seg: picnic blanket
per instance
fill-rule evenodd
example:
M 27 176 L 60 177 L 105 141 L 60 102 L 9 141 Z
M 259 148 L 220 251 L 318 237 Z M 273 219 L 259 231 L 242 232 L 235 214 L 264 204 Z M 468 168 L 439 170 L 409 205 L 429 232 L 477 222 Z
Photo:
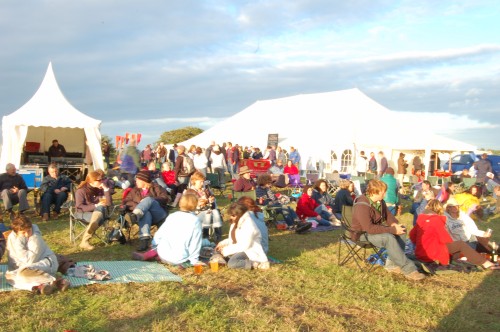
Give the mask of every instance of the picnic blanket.
M 315 228 L 312 228 L 308 231 L 313 232 L 320 232 L 336 230 L 341 229 L 341 227 L 339 226 L 323 226 L 319 225 Z
M 141 283 L 167 281 L 172 281 L 181 282 L 182 278 L 170 272 L 166 266 L 155 262 L 137 261 L 97 261 L 93 262 L 83 261 L 76 265 L 91 265 L 98 269 L 108 271 L 112 279 L 103 281 L 90 280 L 83 278 L 65 276 L 70 282 L 72 287 L 98 283 L 100 284 L 123 283 L 137 282 Z M 5 273 L 8 265 L 0 264 L 0 292 L 17 290 L 6 282 Z

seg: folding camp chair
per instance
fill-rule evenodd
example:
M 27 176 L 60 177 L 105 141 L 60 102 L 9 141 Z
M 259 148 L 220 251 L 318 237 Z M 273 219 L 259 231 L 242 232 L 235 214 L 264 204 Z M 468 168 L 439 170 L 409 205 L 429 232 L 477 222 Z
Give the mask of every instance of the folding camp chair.
M 69 217 L 70 227 L 69 231 L 70 235 L 69 238 L 72 243 L 76 243 L 77 240 L 82 237 L 89 223 L 88 221 L 83 218 L 83 211 L 78 211 L 76 207 L 75 194 L 76 193 L 75 184 L 72 183 L 70 193 L 66 202 L 61 206 L 69 210 Z M 107 218 L 99 229 L 95 232 L 93 236 L 98 238 L 102 243 L 107 244 L 105 238 L 105 234 L 107 227 Z
M 301 179 L 299 174 L 293 175 L 288 173 L 289 181 L 288 187 L 290 191 L 289 196 L 295 197 L 297 199 L 301 196 L 303 184 L 301 183 Z
M 476 178 L 463 178 L 462 180 L 464 188 L 467 190 L 468 189 L 476 183 Z
M 318 182 L 319 177 L 319 173 L 307 173 L 306 176 L 306 181 L 307 185 L 313 185 L 317 180 Z
M 342 230 L 339 236 L 339 241 L 338 262 L 339 266 L 347 264 L 350 260 L 354 261 L 360 270 L 364 270 L 363 265 L 367 271 L 371 270 L 375 264 L 369 264 L 366 259 L 367 258 L 366 254 L 367 250 L 376 254 L 385 262 L 385 261 L 381 254 L 383 250 L 378 248 L 368 241 L 362 233 L 359 240 L 354 240 L 352 236 L 354 232 L 351 227 L 353 211 L 353 207 L 344 205 L 342 209 L 342 216 L 341 220 Z M 341 259 L 341 251 L 343 243 L 347 250 L 345 257 Z
M 207 173 L 206 178 L 209 182 L 210 188 L 214 190 L 214 194 L 216 190 L 220 194 L 217 196 L 222 196 L 224 192 L 225 188 L 224 184 L 221 184 L 219 179 L 219 175 L 216 173 Z
M 333 195 L 336 191 L 339 186 L 340 177 L 339 173 L 325 173 L 325 179 L 328 183 L 328 193 L 329 195 Z

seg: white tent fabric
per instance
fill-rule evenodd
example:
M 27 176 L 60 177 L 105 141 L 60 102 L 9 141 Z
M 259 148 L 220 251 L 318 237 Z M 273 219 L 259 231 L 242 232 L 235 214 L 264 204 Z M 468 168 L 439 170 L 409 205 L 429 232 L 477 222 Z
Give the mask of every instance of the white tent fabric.
M 67 152 L 80 152 L 85 155 L 86 150 L 85 139 L 90 152 L 94 167 L 103 169 L 103 161 L 101 147 L 100 121 L 92 118 L 80 112 L 69 103 L 62 93 L 57 82 L 50 62 L 47 71 L 42 83 L 33 97 L 25 104 L 12 114 L 2 117 L 2 130 L 3 144 L 0 162 L 0 169 L 4 170 L 7 163 L 13 163 L 19 168 L 22 151 L 26 140 L 41 143 L 40 151 L 47 151 L 51 144 L 53 139 L 57 139 L 65 148 Z
M 204 147 L 208 146 L 212 140 L 219 144 L 229 141 L 244 146 L 257 146 L 262 149 L 266 147 L 268 134 L 279 134 L 279 145 L 288 150 L 291 145 L 298 149 L 302 159 L 301 169 L 314 169 L 317 163 L 332 164 L 330 169 L 339 169 L 343 152 L 350 149 L 355 156 L 361 150 L 378 152 L 383 151 L 389 159 L 396 160 L 400 151 L 424 151 L 427 159 L 430 155 L 430 151 L 472 151 L 477 148 L 472 145 L 426 132 L 416 126 L 411 128 L 412 121 L 402 112 L 391 111 L 370 98 L 357 89 L 300 95 L 256 102 L 242 111 L 183 143 L 186 147 L 192 144 Z M 338 157 L 336 166 L 332 160 L 333 152 Z

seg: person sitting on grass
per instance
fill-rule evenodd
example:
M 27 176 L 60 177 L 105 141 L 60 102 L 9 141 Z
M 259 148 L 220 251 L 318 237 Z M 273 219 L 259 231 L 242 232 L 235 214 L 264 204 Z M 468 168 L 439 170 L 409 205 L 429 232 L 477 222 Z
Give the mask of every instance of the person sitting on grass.
M 65 175 L 60 175 L 58 167 L 55 163 L 48 166 L 48 175 L 43 180 L 40 186 L 41 202 L 41 212 L 43 221 L 49 221 L 50 207 L 54 203 L 54 209 L 52 215 L 53 219 L 57 219 L 60 213 L 61 207 L 68 197 L 68 193 L 71 187 L 71 181 L 69 177 Z
M 265 253 L 267 254 L 269 247 L 269 238 L 268 229 L 264 219 L 264 215 L 261 209 L 251 197 L 243 196 L 238 199 L 237 203 L 245 205 L 248 209 L 250 215 L 259 229 L 261 233 L 261 244 Z
M 256 185 L 255 181 L 251 178 L 251 174 L 250 169 L 246 166 L 241 166 L 239 170 L 239 177 L 234 183 L 233 188 L 235 192 L 246 192 L 250 191 L 255 190 L 256 186 Z
M 294 210 L 287 206 L 282 204 L 274 193 L 271 189 L 272 183 L 272 177 L 268 174 L 262 174 L 257 178 L 256 197 L 259 205 L 268 206 L 276 210 L 277 214 L 282 214 L 285 220 L 286 224 L 290 227 L 294 226 L 295 222 L 299 222 L 300 220 Z
M 319 204 L 323 207 L 320 213 L 323 219 L 329 220 L 333 226 L 341 226 L 340 222 L 334 213 L 333 209 L 335 205 L 335 200 L 328 192 L 328 182 L 324 179 L 319 179 L 314 183 L 313 192 L 311 197 Z
M 124 203 L 127 207 L 127 210 L 132 212 L 126 214 L 125 219 L 130 227 L 134 224 L 139 224 L 139 244 L 138 251 L 146 251 L 149 247 L 149 242 L 151 238 L 150 229 L 152 225 L 161 225 L 167 216 L 167 204 L 171 201 L 167 191 L 156 183 L 151 181 L 150 172 L 146 170 L 141 170 L 136 177 L 136 185 L 127 195 L 124 199 Z
M 234 203 L 227 209 L 231 224 L 228 238 L 218 243 L 215 249 L 225 257 L 229 257 L 228 264 L 228 268 L 241 269 L 269 269 L 270 265 L 267 257 L 261 245 L 261 233 L 250 215 L 247 206 L 239 203 Z
M 492 245 L 489 241 L 492 235 L 484 231 L 479 230 L 474 220 L 466 213 L 460 210 L 460 206 L 456 199 L 452 195 L 447 202 L 444 214 L 447 218 L 446 223 L 446 227 L 449 234 L 454 241 L 464 241 L 476 251 L 486 253 L 491 253 Z
M 111 206 L 112 201 L 110 191 L 110 189 L 106 186 L 100 173 L 96 171 L 93 171 L 88 173 L 85 180 L 81 182 L 75 194 L 75 205 L 77 217 L 85 219 L 88 223 L 88 225 L 82 237 L 82 240 L 79 246 L 85 250 L 92 250 L 95 248 L 89 242 L 95 232 L 104 222 L 107 217 L 108 213 L 107 207 Z
M 222 219 L 219 210 L 218 211 L 216 200 L 214 195 L 209 188 L 205 188 L 204 184 L 205 182 L 205 177 L 201 172 L 197 171 L 191 176 L 190 180 L 191 184 L 190 189 L 194 190 L 198 197 L 198 205 L 196 211 L 199 218 L 202 224 L 204 238 L 209 238 L 210 229 L 212 229 L 215 237 L 215 243 L 218 243 L 222 237 Z
M 355 242 L 360 239 L 365 240 L 380 248 L 386 248 L 388 256 L 385 267 L 388 272 L 395 273 L 403 273 L 405 277 L 410 280 L 423 280 L 425 276 L 417 271 L 417 268 L 411 260 L 407 258 L 404 251 L 405 247 L 405 238 L 406 228 L 399 223 L 392 213 L 390 213 L 383 198 L 386 195 L 387 185 L 379 179 L 372 179 L 368 183 L 365 195 L 361 195 L 354 201 L 352 223 L 352 238 Z
M 312 198 L 313 188 L 307 184 L 303 189 L 302 195 L 300 197 L 297 203 L 296 212 L 300 219 L 304 221 L 311 222 L 315 222 L 321 226 L 328 226 L 332 225 L 330 221 L 323 218 L 321 212 L 326 209 L 323 204 L 319 204 Z
M 152 249 L 144 253 L 136 252 L 132 254 L 133 259 L 138 260 L 152 260 L 157 258 L 164 263 L 174 265 L 179 265 L 188 262 L 192 265 L 199 263 L 199 258 L 202 242 L 202 229 L 201 222 L 194 212 L 198 203 L 198 196 L 188 193 L 181 196 L 179 203 L 179 211 L 175 212 L 168 216 L 164 222 L 155 234 L 152 243 Z
M 417 223 L 410 233 L 410 239 L 415 245 L 415 255 L 417 259 L 424 263 L 437 262 L 441 265 L 446 266 L 450 264 L 450 255 L 454 259 L 461 257 L 465 257 L 469 263 L 483 267 L 485 269 L 500 269 L 500 268 L 470 247 L 465 241 L 453 241 L 445 228 L 446 218 L 442 204 L 437 199 L 433 199 L 428 203 L 424 212 L 418 216 Z
M 57 257 L 47 245 L 43 239 L 38 226 L 34 224 L 24 215 L 20 215 L 13 220 L 11 225 L 12 229 L 7 239 L 8 261 L 8 270 L 5 275 L 7 282 L 15 288 L 32 291 L 46 295 L 53 293 L 57 289 L 64 291 L 70 286 L 69 281 L 55 276 L 59 267 Z
M 340 190 L 336 193 L 335 200 L 334 208 L 335 216 L 339 219 L 343 218 L 342 217 L 342 209 L 344 205 L 349 206 L 353 206 L 354 201 L 351 195 L 351 190 L 350 192 L 349 188 L 351 185 L 351 181 L 343 179 L 342 178 L 339 182 L 339 184 Z

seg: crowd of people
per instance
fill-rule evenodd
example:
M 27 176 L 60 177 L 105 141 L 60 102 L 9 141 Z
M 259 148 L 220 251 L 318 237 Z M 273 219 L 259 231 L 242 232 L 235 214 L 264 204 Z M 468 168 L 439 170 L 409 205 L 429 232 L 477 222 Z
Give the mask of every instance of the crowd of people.
M 207 147 L 175 145 L 170 151 L 162 142 L 154 150 L 149 144 L 140 152 L 132 139 L 120 155 L 121 162 L 110 167 L 107 173 L 101 170 L 90 171 L 74 190 L 75 210 L 88 223 L 79 247 L 84 250 L 93 250 L 90 240 L 108 218 L 116 186 L 124 189 L 120 200 L 124 208 L 126 227 L 139 226 L 139 244 L 132 258 L 140 260 L 156 260 L 169 264 L 200 264 L 200 250 L 213 238 L 215 255 L 222 255 L 229 268 L 254 269 L 269 269 L 269 237 L 263 211 L 271 209 L 282 216 L 288 228 L 295 229 L 300 225 L 335 227 L 341 226 L 343 206 L 353 206 L 352 226 L 354 240 L 361 238 L 387 250 L 386 270 L 392 273 L 401 273 L 409 280 L 420 280 L 425 277 L 405 254 L 405 239 L 408 231 L 397 219 L 401 187 L 409 166 L 401 152 L 397 164 L 397 172 L 390 166 L 383 152 L 378 152 L 379 162 L 375 159 L 375 153 L 371 152 L 369 159 L 362 150 L 356 169 L 358 176 L 375 175 L 361 193 L 356 191 L 354 182 L 347 179 L 339 179 L 334 195 L 330 190 L 331 183 L 322 178 L 304 186 L 294 209 L 273 189 L 286 187 L 291 179 L 300 175 L 300 153 L 292 146 L 288 153 L 280 147 L 269 146 L 263 151 L 256 147 L 243 147 L 229 142 L 219 145 L 213 142 Z M 484 258 L 479 252 L 490 252 L 496 245 L 490 241 L 491 233 L 479 230 L 471 216 L 482 208 L 479 199 L 489 190 L 498 201 L 500 197 L 500 187 L 483 160 L 478 167 L 477 184 L 464 193 L 455 193 L 452 182 L 436 191 L 427 180 L 418 181 L 411 211 L 414 215 L 414 225 L 409 235 L 416 247 L 415 255 L 422 262 L 437 262 L 446 265 L 461 255 L 471 263 L 486 269 L 499 268 Z M 0 175 L 0 187 L 5 210 L 10 215 L 12 231 L 5 240 L 0 232 L 0 255 L 4 253 L 6 244 L 9 261 L 8 281 L 15 287 L 32 290 L 45 294 L 67 289 L 69 283 L 54 276 L 58 264 L 54 254 L 43 241 L 40 230 L 24 213 L 29 209 L 26 185 L 13 164 L 7 164 L 6 173 Z M 57 219 L 73 185 L 66 176 L 60 175 L 55 164 L 51 164 L 40 188 L 41 200 L 40 220 Z M 206 178 L 208 173 L 215 173 L 224 185 L 226 172 L 231 175 L 234 192 L 255 192 L 255 199 L 244 195 L 227 208 L 226 219 L 230 224 L 228 237 L 223 239 L 223 214 Z M 249 168 L 239 164 L 243 158 L 270 160 L 271 169 L 254 179 Z M 415 172 L 423 172 L 423 166 L 416 157 L 413 162 Z M 19 203 L 18 214 L 13 213 L 13 207 Z M 178 212 L 168 212 L 178 205 Z M 154 225 L 157 229 L 154 235 L 151 230 Z

